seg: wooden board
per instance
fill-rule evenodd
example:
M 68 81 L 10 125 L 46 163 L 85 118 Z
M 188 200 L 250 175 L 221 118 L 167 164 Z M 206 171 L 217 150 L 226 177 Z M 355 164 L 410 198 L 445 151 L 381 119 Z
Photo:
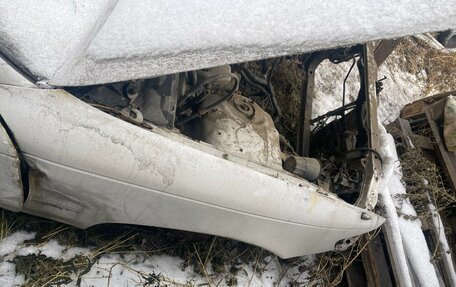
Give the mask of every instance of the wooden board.
M 362 257 L 365 271 L 366 271 L 367 281 L 367 286 L 378 287 L 392 287 L 393 283 L 389 273 L 388 267 L 388 263 L 386 258 L 380 237 L 378 235 L 368 244 L 366 248 L 362 253 Z

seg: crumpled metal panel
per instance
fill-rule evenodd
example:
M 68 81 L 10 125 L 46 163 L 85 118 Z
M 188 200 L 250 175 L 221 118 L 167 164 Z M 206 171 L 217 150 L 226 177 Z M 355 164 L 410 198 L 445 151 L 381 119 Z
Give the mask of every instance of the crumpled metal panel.
M 30 168 L 30 192 L 23 211 L 82 227 L 103 223 L 124 223 L 156 226 L 211 234 L 236 239 L 263 247 L 284 258 L 332 250 L 339 240 L 352 237 L 376 228 L 385 220 L 375 213 L 350 205 L 310 183 L 282 172 L 257 165 L 220 151 L 210 145 L 196 142 L 158 127 L 148 130 L 131 124 L 102 112 L 79 100 L 62 90 L 27 89 L 0 85 L 0 112 L 8 122 L 21 146 L 21 150 Z
M 279 137 L 279 134 L 270 115 L 264 111 L 261 107 L 252 100 L 235 93 L 233 98 L 218 105 L 217 108 L 210 111 L 201 118 L 201 140 L 213 145 L 222 151 L 261 165 L 280 170 L 282 170 L 282 162 Z
M 3 125 L 0 122 L 0 207 L 14 211 L 20 211 L 23 203 L 23 190 L 21 177 L 20 162 L 17 152 Z
M 134 78 L 146 78 L 173 73 L 290 54 L 294 54 L 395 37 L 456 28 L 456 0 L 435 0 L 431 1 L 413 0 L 396 1 L 392 0 L 376 1 L 354 0 L 317 1 L 273 0 L 252 1 L 236 0 L 195 0 L 191 1 L 149 0 L 90 1 L 84 0 L 20 1 L 0 0 L 0 50 L 2 54 L 39 80 L 58 86 L 77 86 L 122 81 Z

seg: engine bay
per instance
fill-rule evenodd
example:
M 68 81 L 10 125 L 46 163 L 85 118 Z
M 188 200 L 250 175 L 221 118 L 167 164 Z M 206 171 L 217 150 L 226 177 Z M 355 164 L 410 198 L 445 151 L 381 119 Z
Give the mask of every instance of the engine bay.
M 283 115 L 287 113 L 277 100 L 271 78 L 278 64 L 284 58 L 278 58 L 247 63 L 228 65 L 146 79 L 100 85 L 67 88 L 68 92 L 97 108 L 131 123 L 147 129 L 157 125 L 192 139 L 210 144 L 227 154 L 276 170 L 285 171 L 316 184 L 351 204 L 372 210 L 375 206 L 377 198 L 375 187 L 380 171 L 381 159 L 376 149 L 378 144 L 377 133 L 376 98 L 381 89 L 381 81 L 377 80 L 375 62 L 373 58 L 373 48 L 368 45 L 358 45 L 352 47 L 299 55 L 296 62 L 306 75 L 303 81 L 299 111 L 298 128 L 294 130 L 283 122 Z M 342 106 L 316 118 L 311 117 L 315 70 L 325 58 L 335 64 L 348 61 L 352 62 L 347 78 L 356 65 L 360 78 L 360 87 L 356 101 L 345 103 L 345 85 Z M 257 69 L 250 69 L 252 65 Z

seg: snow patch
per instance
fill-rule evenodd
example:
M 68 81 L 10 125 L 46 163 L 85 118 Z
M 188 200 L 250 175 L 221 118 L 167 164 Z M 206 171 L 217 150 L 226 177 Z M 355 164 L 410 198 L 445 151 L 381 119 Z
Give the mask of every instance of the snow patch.
M 23 244 L 25 241 L 34 239 L 36 234 L 32 232 L 20 231 L 18 231 L 5 238 L 1 241 L 0 242 L 0 257 L 5 256 L 12 253 L 17 249 L 19 245 Z
M 402 174 L 397 154 L 393 137 L 389 134 L 387 134 L 385 129 L 381 125 L 379 129 L 381 144 L 380 154 L 383 156 L 384 166 L 382 184 L 384 186 L 381 190 L 380 204 L 384 207 L 386 216 L 388 216 L 386 227 L 391 235 L 391 242 L 393 245 L 395 257 L 397 258 L 398 274 L 405 286 L 412 286 L 412 281 L 416 280 L 419 286 L 439 286 L 439 282 L 433 265 L 431 262 L 431 256 L 423 233 L 421 227 L 421 221 L 417 219 L 412 220 L 406 219 L 402 216 L 397 216 L 396 212 L 413 216 L 416 216 L 416 212 L 408 199 L 403 196 L 407 193 L 405 187 L 401 181 Z
M 3 261 L 1 262 L 0 263 L 0 286 L 7 287 L 18 286 L 22 285 L 25 281 L 24 275 L 16 275 L 15 268 L 15 264 Z

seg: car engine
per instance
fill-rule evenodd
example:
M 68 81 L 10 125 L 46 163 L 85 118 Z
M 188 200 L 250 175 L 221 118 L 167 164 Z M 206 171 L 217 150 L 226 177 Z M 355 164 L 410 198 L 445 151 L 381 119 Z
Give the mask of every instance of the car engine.
M 353 103 L 343 104 L 341 108 L 312 120 L 308 120 L 308 136 L 304 143 L 306 151 L 299 151 L 299 138 L 297 150 L 292 146 L 289 140 L 278 132 L 277 123 L 282 112 L 273 95 L 274 91 L 268 78 L 269 72 L 259 76 L 248 69 L 242 63 L 168 75 L 155 78 L 84 87 L 74 87 L 66 89 L 80 99 L 104 111 L 134 124 L 147 128 L 157 125 L 195 140 L 209 144 L 226 154 L 256 164 L 280 171 L 285 171 L 314 183 L 335 194 L 349 203 L 371 209 L 376 205 L 376 194 L 370 193 L 376 180 L 367 180 L 378 175 L 373 162 L 380 160 L 379 155 L 369 146 L 372 124 L 368 109 L 376 108 L 376 104 L 368 106 L 368 91 L 366 92 L 366 76 L 361 78 L 361 86 L 357 100 Z M 362 57 L 361 45 L 316 55 L 310 55 L 302 62 L 306 69 L 314 69 L 325 57 L 336 64 L 342 62 L 352 60 L 353 64 L 349 73 L 357 61 L 360 75 L 365 74 L 367 57 Z M 269 96 L 267 103 L 254 95 L 245 93 L 240 87 L 241 82 L 258 90 L 264 95 Z M 377 92 L 381 91 L 381 82 L 374 81 L 378 87 Z M 272 60 L 272 65 L 267 69 L 274 69 L 276 62 Z M 311 70 L 309 75 L 314 76 Z

